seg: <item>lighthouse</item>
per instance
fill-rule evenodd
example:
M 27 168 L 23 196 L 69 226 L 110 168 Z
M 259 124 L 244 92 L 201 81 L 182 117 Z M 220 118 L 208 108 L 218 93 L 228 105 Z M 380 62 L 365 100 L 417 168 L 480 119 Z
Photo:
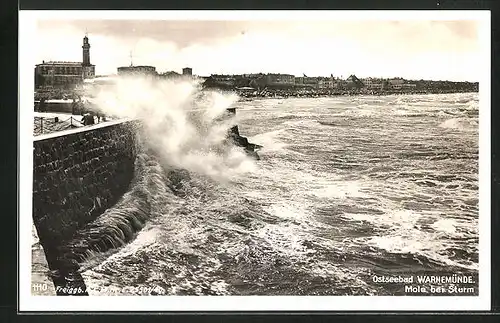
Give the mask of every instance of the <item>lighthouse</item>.
M 84 39 L 83 37 L 83 47 L 82 45 L 83 53 L 83 58 L 82 65 L 85 66 L 89 66 L 90 64 L 90 46 L 88 36 L 86 32 Z
M 83 79 L 94 78 L 95 76 L 95 65 L 91 64 L 90 61 L 90 45 L 89 41 L 88 34 L 86 33 L 83 39 L 82 52 L 82 65 Z

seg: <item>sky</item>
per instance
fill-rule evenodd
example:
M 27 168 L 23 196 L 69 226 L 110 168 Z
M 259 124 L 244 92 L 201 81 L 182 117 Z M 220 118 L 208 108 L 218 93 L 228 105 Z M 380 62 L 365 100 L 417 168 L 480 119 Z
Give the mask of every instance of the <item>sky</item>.
M 191 67 L 195 75 L 259 73 L 285 73 L 294 75 L 347 77 L 353 73 L 360 78 L 373 77 L 461 81 L 478 81 L 481 73 L 478 63 L 481 59 L 478 32 L 480 22 L 472 20 L 437 21 L 401 20 L 341 20 L 283 20 L 222 21 L 184 20 L 81 20 L 41 19 L 37 21 L 36 42 L 36 59 L 38 64 L 45 60 L 82 61 L 82 39 L 87 31 L 89 39 L 91 63 L 96 65 L 96 75 L 115 75 L 117 66 L 130 66 L 132 60 L 133 65 L 153 65 L 159 72 L 172 71 L 181 72 L 182 67 Z

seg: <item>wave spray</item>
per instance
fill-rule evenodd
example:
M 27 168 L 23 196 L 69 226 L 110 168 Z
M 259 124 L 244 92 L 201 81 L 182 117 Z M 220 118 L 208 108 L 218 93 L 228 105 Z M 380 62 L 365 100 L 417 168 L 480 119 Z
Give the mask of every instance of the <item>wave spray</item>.
M 155 152 L 162 161 L 162 165 L 171 168 L 182 169 L 208 176 L 219 181 L 230 180 L 255 169 L 254 161 L 246 155 L 243 149 L 228 144 L 227 135 L 230 128 L 237 123 L 236 117 L 231 117 L 226 114 L 227 109 L 239 98 L 235 95 L 230 95 L 212 91 L 202 91 L 200 81 L 181 79 L 183 80 L 154 79 L 143 77 L 119 77 L 112 86 L 99 88 L 92 93 L 98 108 L 106 114 L 122 118 L 139 119 L 144 129 L 142 144 Z
M 138 120 L 141 125 L 138 130 L 138 150 L 135 166 L 134 178 L 128 190 L 116 204 L 75 234 L 72 240 L 65 244 L 61 251 L 66 259 L 80 263 L 97 252 L 102 253 L 119 247 L 132 240 L 137 232 L 142 229 L 150 218 L 171 212 L 177 201 L 174 195 L 182 195 L 182 186 L 188 182 L 193 174 L 219 184 L 229 184 L 255 168 L 255 161 L 246 154 L 242 148 L 232 145 L 228 139 L 228 130 L 237 123 L 236 117 L 227 115 L 226 111 L 237 100 L 237 96 L 211 91 L 203 91 L 199 82 L 191 80 L 170 80 L 152 79 L 145 77 L 120 77 L 112 84 L 91 88 L 88 93 L 95 107 L 109 117 Z

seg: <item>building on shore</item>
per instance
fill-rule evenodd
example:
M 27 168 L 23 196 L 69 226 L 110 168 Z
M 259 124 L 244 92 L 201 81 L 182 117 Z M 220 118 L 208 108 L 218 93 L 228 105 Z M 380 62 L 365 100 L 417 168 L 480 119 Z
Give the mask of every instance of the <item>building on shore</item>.
M 388 84 L 389 88 L 396 90 L 398 90 L 402 89 L 405 82 L 406 81 L 402 78 L 398 78 L 393 78 L 388 80 Z
M 83 80 L 93 78 L 95 77 L 95 65 L 90 63 L 90 45 L 87 34 L 83 39 L 82 52 L 82 62 L 60 61 L 53 61 L 43 62 L 35 66 L 35 89 L 45 88 L 64 89 L 70 89 L 83 83 Z
M 43 61 L 42 64 L 37 64 L 35 70 L 35 90 L 43 87 L 48 88 L 71 88 L 82 82 L 84 73 L 82 63 L 78 62 L 60 61 L 53 61 L 47 62 Z
M 338 79 L 333 76 L 333 74 L 331 74 L 330 77 L 318 77 L 318 83 L 317 88 L 320 89 L 335 89 L 340 87 L 341 85 L 341 80 Z
M 402 88 L 404 89 L 411 90 L 415 90 L 417 86 L 416 83 L 411 82 L 409 81 L 405 81 L 403 84 Z
M 266 75 L 266 85 L 271 86 L 294 86 L 295 84 L 295 77 L 294 75 L 286 74 L 282 74 L 270 73 Z
M 243 74 L 241 75 L 244 79 L 245 78 L 253 80 L 258 79 L 264 76 L 266 74 L 260 73 L 254 73 L 250 74 Z
M 330 79 L 331 78 L 325 77 L 319 77 L 318 79 L 317 88 L 320 89 L 328 89 L 333 88 L 333 84 Z
M 354 75 L 350 75 L 346 80 L 345 85 L 347 88 L 354 89 L 352 88 L 358 89 L 362 88 L 364 85 L 362 81 L 353 74 Z
M 361 80 L 365 88 L 369 90 L 384 90 L 387 86 L 387 81 L 381 78 L 376 78 L 368 77 L 370 78 L 365 78 Z
M 301 77 L 295 77 L 295 85 L 301 87 L 307 87 L 317 89 L 319 84 L 319 77 L 309 77 L 305 75 Z
M 236 76 L 234 75 L 224 75 L 212 74 L 210 77 L 205 80 L 205 85 L 211 87 L 222 87 L 226 88 L 235 87 L 236 85 Z

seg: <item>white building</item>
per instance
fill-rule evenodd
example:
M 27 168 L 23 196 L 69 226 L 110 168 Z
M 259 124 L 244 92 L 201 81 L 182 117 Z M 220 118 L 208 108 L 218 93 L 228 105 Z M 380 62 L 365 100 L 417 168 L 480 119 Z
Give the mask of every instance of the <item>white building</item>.
M 362 80 L 363 84 L 364 84 L 365 88 L 373 90 L 383 89 L 386 81 L 380 78 L 373 78 L 369 77 Z

